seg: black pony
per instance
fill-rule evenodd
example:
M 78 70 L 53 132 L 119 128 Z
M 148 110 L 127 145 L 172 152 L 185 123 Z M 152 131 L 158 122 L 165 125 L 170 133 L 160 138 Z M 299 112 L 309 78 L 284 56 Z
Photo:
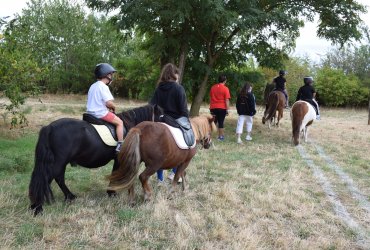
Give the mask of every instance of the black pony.
M 107 146 L 101 139 L 92 125 L 86 121 L 69 118 L 62 118 L 51 123 L 40 130 L 35 152 L 35 166 L 32 175 L 29 187 L 29 196 L 31 203 L 30 207 L 34 212 L 34 216 L 43 211 L 42 205 L 45 201 L 49 203 L 54 200 L 53 194 L 50 185 L 54 178 L 64 194 L 66 202 L 77 198 L 68 188 L 65 183 L 65 172 L 67 164 L 78 165 L 88 168 L 97 168 L 105 165 L 114 158 L 113 172 L 119 167 L 115 151 L 115 146 Z M 163 111 L 158 105 L 147 105 L 142 107 L 136 108 L 116 115 L 123 121 L 126 131 L 143 121 L 158 121 Z M 110 196 L 115 193 L 111 191 L 107 191 Z

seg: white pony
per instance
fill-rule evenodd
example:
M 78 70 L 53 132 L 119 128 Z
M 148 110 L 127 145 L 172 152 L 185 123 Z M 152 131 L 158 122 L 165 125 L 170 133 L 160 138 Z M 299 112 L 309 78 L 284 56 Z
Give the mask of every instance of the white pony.
M 309 103 L 301 100 L 294 103 L 291 109 L 292 131 L 292 137 L 294 145 L 298 145 L 300 140 L 300 134 L 304 141 L 307 142 L 308 125 L 309 126 L 310 126 L 316 118 L 316 112 L 313 106 Z

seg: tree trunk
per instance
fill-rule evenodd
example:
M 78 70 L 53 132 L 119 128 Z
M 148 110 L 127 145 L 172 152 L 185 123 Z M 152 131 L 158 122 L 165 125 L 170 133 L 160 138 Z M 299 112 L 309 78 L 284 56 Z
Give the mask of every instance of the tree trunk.
M 178 82 L 181 83 L 182 83 L 184 72 L 186 60 L 187 54 L 187 46 L 186 44 L 182 44 L 180 50 L 179 63 L 178 67 L 180 72 Z
M 200 115 L 199 114 L 199 111 L 205 95 L 206 93 L 208 79 L 210 74 L 208 70 L 207 70 L 204 77 L 199 89 L 194 99 L 193 100 L 190 111 L 190 115 L 191 117 Z
M 368 125 L 370 125 L 370 98 L 369 96 L 369 100 L 368 113 L 369 113 L 368 118 Z

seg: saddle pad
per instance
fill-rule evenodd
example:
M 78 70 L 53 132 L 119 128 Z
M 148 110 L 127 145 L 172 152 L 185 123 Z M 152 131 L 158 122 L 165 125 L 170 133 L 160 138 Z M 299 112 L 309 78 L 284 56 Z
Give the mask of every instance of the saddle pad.
M 110 131 L 105 125 L 101 125 L 91 124 L 96 130 L 103 141 L 106 145 L 111 146 L 117 146 L 117 142 L 113 137 Z
M 172 127 L 165 123 L 160 123 L 166 126 L 170 131 L 177 145 L 180 149 L 190 149 L 185 142 L 184 137 L 182 131 L 178 128 Z M 194 143 L 190 148 L 194 148 L 196 146 L 196 142 L 194 142 Z

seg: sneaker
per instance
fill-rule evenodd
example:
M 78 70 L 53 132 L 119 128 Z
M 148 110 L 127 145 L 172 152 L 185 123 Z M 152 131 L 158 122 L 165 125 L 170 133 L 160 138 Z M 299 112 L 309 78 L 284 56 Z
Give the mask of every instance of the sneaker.
M 247 135 L 246 138 L 247 141 L 252 141 L 252 137 L 249 135 Z
M 175 175 L 172 171 L 168 176 L 168 179 L 173 180 Z
M 163 180 L 159 180 L 158 178 L 157 186 L 160 187 L 165 186 L 165 182 Z
M 122 143 L 118 143 L 115 150 L 117 154 L 120 152 L 122 145 Z
M 224 141 L 224 136 L 219 136 L 218 139 L 220 141 Z
M 239 138 L 237 140 L 238 145 L 239 144 L 243 144 L 242 140 Z
M 176 173 L 171 172 L 168 177 L 168 180 L 169 178 L 172 182 L 173 181 L 175 174 Z M 181 183 L 182 182 L 182 178 L 180 177 L 178 181 L 178 183 Z
M 321 120 L 320 115 L 316 115 L 316 120 Z

